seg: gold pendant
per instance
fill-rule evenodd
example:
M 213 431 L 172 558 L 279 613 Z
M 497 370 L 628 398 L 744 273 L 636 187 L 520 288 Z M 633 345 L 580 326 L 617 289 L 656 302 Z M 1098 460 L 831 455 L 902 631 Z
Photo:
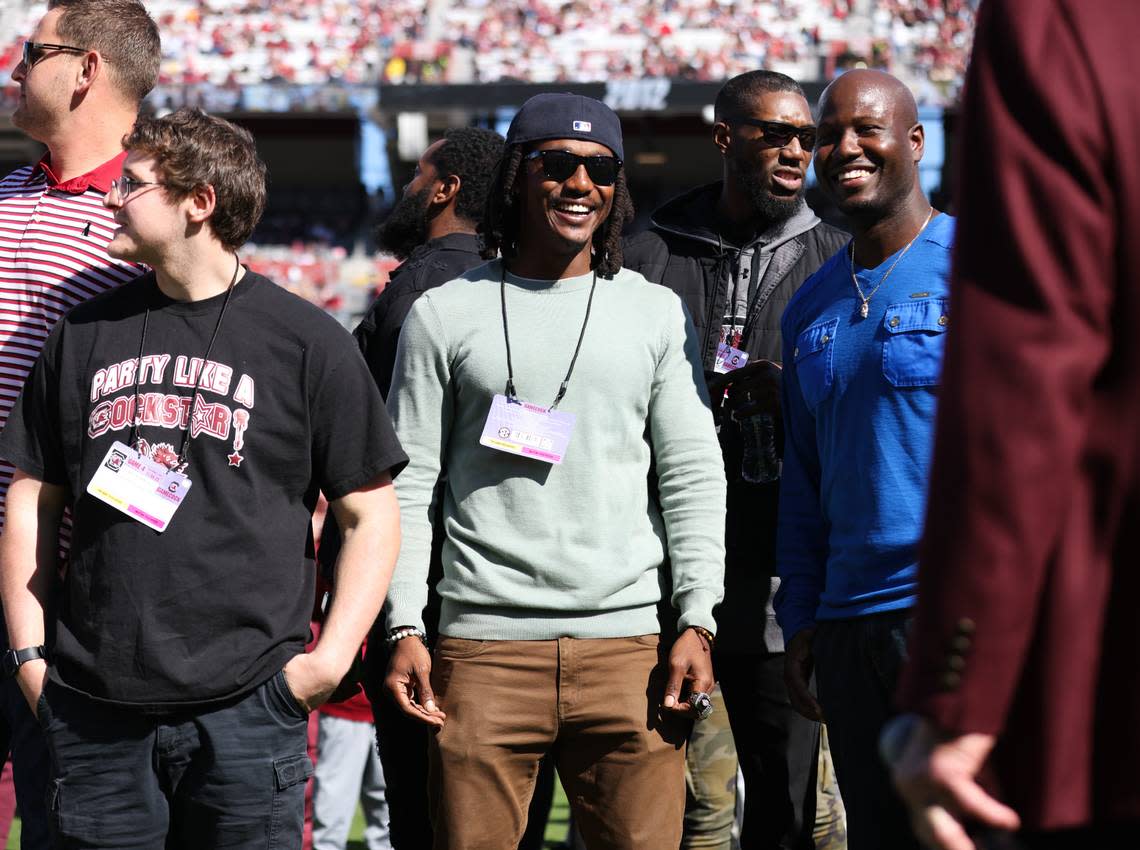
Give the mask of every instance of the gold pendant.
M 867 300 L 863 300 L 859 308 L 859 312 L 860 318 L 865 319 L 869 316 L 869 303 Z

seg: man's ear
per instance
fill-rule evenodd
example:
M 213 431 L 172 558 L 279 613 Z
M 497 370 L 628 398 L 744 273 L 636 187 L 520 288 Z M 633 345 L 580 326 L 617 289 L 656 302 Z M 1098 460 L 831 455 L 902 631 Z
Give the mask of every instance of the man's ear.
M 723 156 L 727 155 L 729 149 L 731 145 L 731 128 L 726 122 L 718 121 L 713 126 L 712 137 L 715 145 Z
M 185 200 L 188 205 L 188 217 L 191 222 L 202 223 L 206 221 L 213 215 L 216 205 L 216 195 L 213 185 L 205 184 L 194 188 Z
M 922 123 L 917 123 L 908 130 L 908 138 L 912 148 L 913 158 L 913 162 L 918 163 L 923 157 L 924 153 L 925 135 Z
M 81 95 L 89 91 L 96 81 L 105 71 L 106 60 L 95 50 L 89 50 L 82 58 L 77 74 L 74 95 Z
M 437 190 L 433 195 L 430 203 L 441 206 L 445 206 L 454 200 L 461 188 L 462 182 L 461 178 L 457 175 L 452 174 L 440 180 L 440 184 Z

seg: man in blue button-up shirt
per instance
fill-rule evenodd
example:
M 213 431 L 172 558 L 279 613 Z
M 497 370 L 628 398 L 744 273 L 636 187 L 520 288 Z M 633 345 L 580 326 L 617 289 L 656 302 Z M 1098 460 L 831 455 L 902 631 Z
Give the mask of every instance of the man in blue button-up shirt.
M 905 654 L 905 624 L 914 601 L 916 545 L 920 537 L 941 356 L 947 324 L 947 280 L 955 221 L 932 209 L 917 180 L 925 140 L 912 94 L 896 79 L 881 72 L 855 71 L 833 82 L 822 95 L 815 169 L 821 185 L 849 218 L 855 238 L 802 286 L 783 316 L 786 447 L 779 515 L 777 558 L 782 584 L 774 605 L 788 643 L 785 673 L 794 705 L 809 718 L 827 720 L 837 775 L 847 814 L 850 850 L 918 847 L 875 751 L 879 730 L 890 714 L 897 673 Z M 819 703 L 807 688 L 813 665 L 817 676 Z

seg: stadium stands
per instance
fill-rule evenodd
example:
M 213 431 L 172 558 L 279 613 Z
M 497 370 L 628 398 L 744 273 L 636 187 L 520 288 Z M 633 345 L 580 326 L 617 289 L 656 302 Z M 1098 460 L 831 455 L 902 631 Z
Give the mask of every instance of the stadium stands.
M 152 0 L 146 3 L 160 24 L 164 41 L 163 84 L 232 88 L 270 82 L 298 85 L 500 81 L 577 82 L 662 76 L 678 79 L 719 80 L 756 67 L 769 67 L 817 80 L 856 60 L 879 65 L 914 83 L 923 102 L 944 103 L 954 99 L 968 53 L 975 0 L 564 0 L 269 0 Z M 19 53 L 19 41 L 44 10 L 44 4 L 0 0 L 0 86 L 5 86 Z

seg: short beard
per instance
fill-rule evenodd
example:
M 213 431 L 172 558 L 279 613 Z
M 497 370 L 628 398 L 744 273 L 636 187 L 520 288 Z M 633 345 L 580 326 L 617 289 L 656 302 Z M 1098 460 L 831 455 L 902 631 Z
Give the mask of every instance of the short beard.
M 404 196 L 396 204 L 378 231 L 377 240 L 381 248 L 390 253 L 400 260 L 404 260 L 418 247 L 427 241 L 428 225 L 428 202 L 430 187 L 426 187 L 414 195 Z
M 762 176 L 754 172 L 742 172 L 741 182 L 750 201 L 756 216 L 769 226 L 785 221 L 794 215 L 800 207 L 804 193 L 803 183 L 798 192 L 790 196 L 779 196 L 774 194 Z

